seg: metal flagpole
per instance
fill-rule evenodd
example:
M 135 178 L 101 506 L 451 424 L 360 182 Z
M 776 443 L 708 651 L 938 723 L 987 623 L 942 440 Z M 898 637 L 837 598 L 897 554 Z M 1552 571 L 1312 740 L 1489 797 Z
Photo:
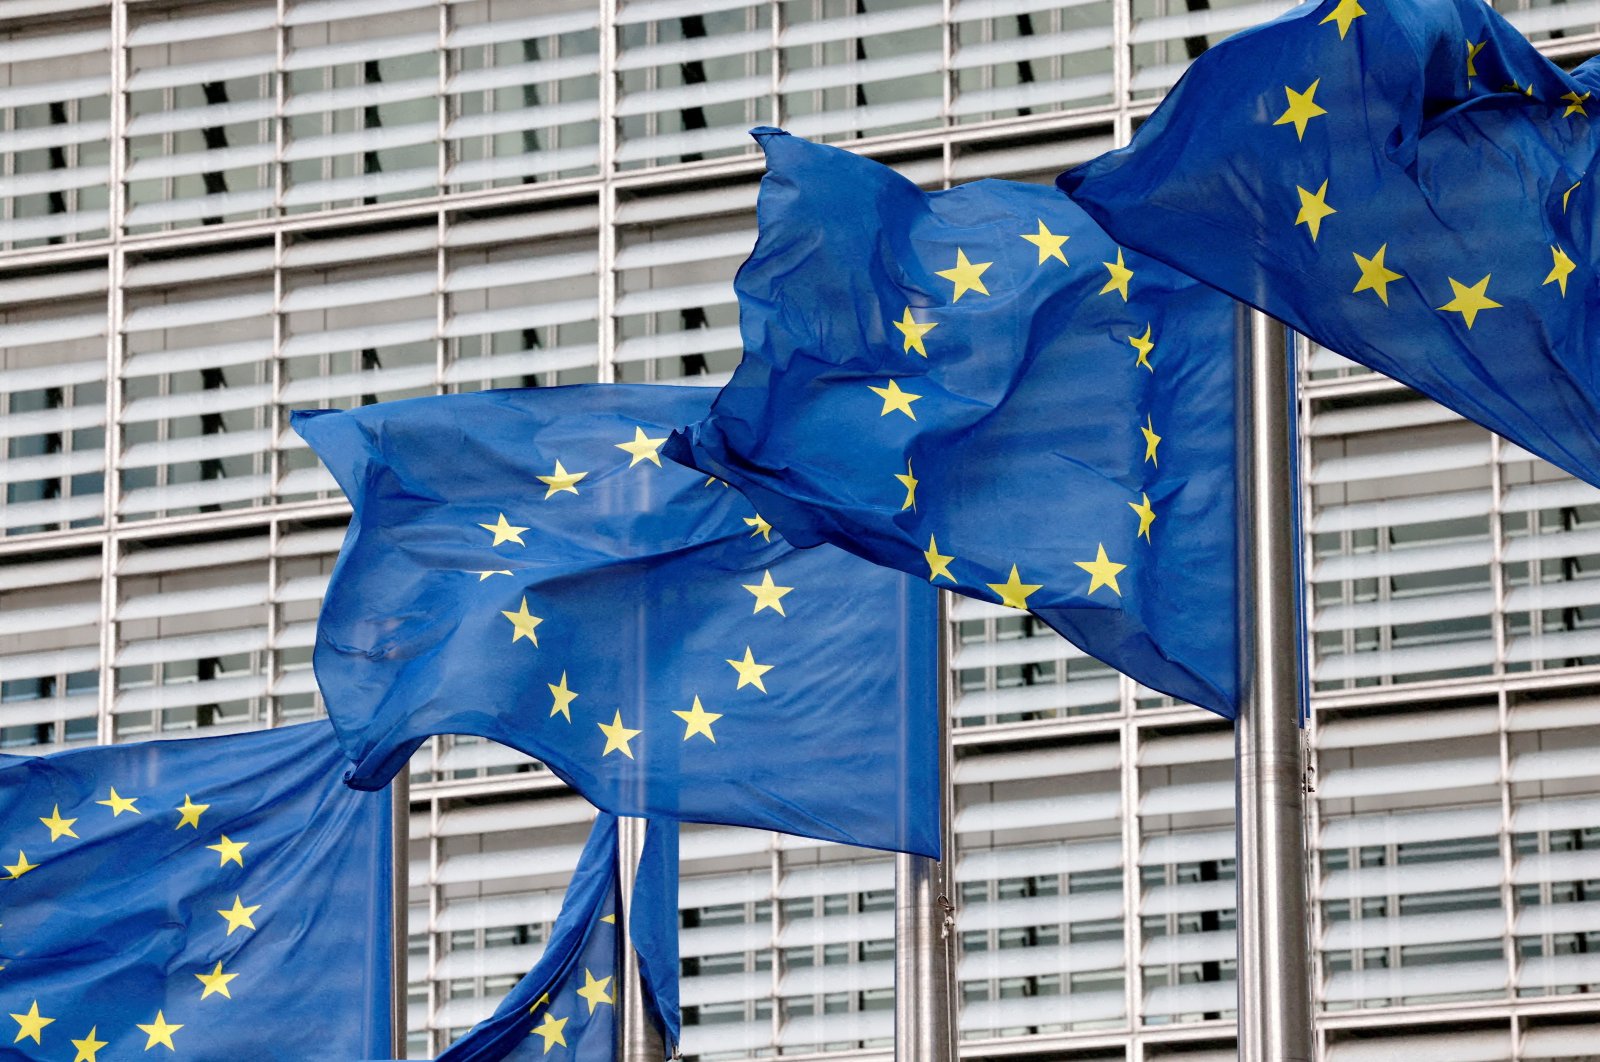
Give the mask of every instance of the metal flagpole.
M 646 1014 L 640 965 L 637 954 L 631 943 L 631 926 L 633 891 L 644 846 L 647 822 L 644 818 L 618 817 L 618 860 L 619 872 L 618 923 L 622 961 L 615 987 L 617 1014 L 620 1025 L 617 1043 L 617 1062 L 662 1062 L 666 1055 L 660 1032 Z
M 1294 499 L 1290 381 L 1286 327 L 1268 316 L 1241 304 L 1238 308 L 1238 458 L 1241 696 L 1236 732 L 1238 1058 L 1243 1062 L 1311 1062 L 1314 1056 L 1308 939 L 1309 925 L 1300 707 L 1300 657 Z
M 952 749 L 949 696 L 948 635 L 948 594 L 940 593 L 937 664 L 940 765 L 940 808 L 942 861 L 901 853 L 896 858 L 895 1058 L 901 1062 L 955 1062 L 957 1056 L 954 1029 L 954 915 L 951 868 L 954 863 L 952 816 Z
M 390 783 L 391 819 L 390 976 L 391 1058 L 398 1060 L 407 1059 L 409 867 L 409 763 L 406 763 Z

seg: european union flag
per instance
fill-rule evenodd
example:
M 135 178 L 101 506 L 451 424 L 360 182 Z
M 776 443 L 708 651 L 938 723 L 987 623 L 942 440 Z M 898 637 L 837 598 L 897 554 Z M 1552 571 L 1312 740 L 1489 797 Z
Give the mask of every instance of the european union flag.
M 1150 687 L 1232 717 L 1236 704 L 1233 306 L 1214 291 L 1117 245 L 1053 188 L 988 180 L 928 194 L 881 164 L 766 128 L 755 132 L 769 163 L 758 206 L 759 240 L 737 279 L 745 357 L 706 419 L 669 444 L 668 454 L 735 483 L 793 543 L 828 542 L 969 596 L 1032 612 L 1088 653 Z
M 352 410 L 295 413 L 294 425 L 331 468 L 355 510 L 321 613 L 313 664 L 358 787 L 382 786 L 430 733 L 480 734 L 534 755 L 599 807 L 614 813 L 751 826 L 882 848 L 937 853 L 936 601 L 931 589 L 835 550 L 798 551 L 728 485 L 660 459 L 659 448 L 674 428 L 705 414 L 712 396 L 705 388 L 593 385 L 405 400 Z
M 89 748 L 40 757 L 0 759 L 0 820 L 5 832 L 4 916 L 0 931 L 0 1009 L 15 1026 L 6 1057 L 100 1062 L 156 1054 L 192 1058 L 357 1059 L 389 1053 L 390 820 L 387 796 L 352 791 L 342 784 L 343 758 L 326 721 L 238 735 Z
M 1126 147 L 1061 176 L 1059 185 L 1122 241 L 1253 304 L 1338 352 L 1397 379 L 1593 484 L 1600 484 L 1600 394 L 1597 371 L 1594 162 L 1600 145 L 1599 61 L 1564 73 L 1481 0 L 1323 0 L 1229 39 L 1206 52 Z
M 574 1062 L 611 1062 L 618 1057 L 618 981 L 621 968 L 617 818 L 603 813 L 596 820 L 552 932 L 536 965 L 524 976 L 493 1012 L 440 1055 L 438 1062 L 530 1062 L 563 1047 L 560 1058 Z M 679 1038 L 678 982 L 677 825 L 650 820 L 630 907 L 629 938 L 640 955 L 646 1014 L 661 1033 L 666 1050 L 662 1057 L 672 1057 Z

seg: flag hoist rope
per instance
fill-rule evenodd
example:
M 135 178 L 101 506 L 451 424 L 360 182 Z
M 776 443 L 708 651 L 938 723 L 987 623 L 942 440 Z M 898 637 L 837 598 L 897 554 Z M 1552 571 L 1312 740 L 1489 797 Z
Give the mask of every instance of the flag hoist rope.
M 950 703 L 948 593 L 940 592 L 938 638 L 939 787 L 943 861 L 905 854 L 896 855 L 895 942 L 895 1058 L 901 1062 L 955 1062 L 957 1056 L 954 1017 L 954 961 L 955 931 L 953 893 L 954 852 L 951 799 L 953 767 Z
M 1310 1062 L 1315 1057 L 1312 1013 L 1302 739 L 1299 727 L 1301 655 L 1296 520 L 1291 402 L 1294 398 L 1285 326 L 1240 304 L 1237 333 L 1238 403 L 1237 411 L 1241 702 L 1236 726 L 1237 964 L 1238 1057 L 1243 1062 Z
M 390 870 L 391 874 L 390 1026 L 391 1058 L 402 1061 L 407 1058 L 409 868 L 409 826 L 410 810 L 408 761 L 390 782 L 391 820 Z

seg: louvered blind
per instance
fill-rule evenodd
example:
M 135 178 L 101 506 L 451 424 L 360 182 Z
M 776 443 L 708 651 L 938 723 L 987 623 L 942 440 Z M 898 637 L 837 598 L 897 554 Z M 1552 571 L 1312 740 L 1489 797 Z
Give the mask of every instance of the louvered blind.
M 53 23 L 22 17 L 0 27 L 0 162 L 5 178 L 1 246 L 14 249 L 104 236 L 109 228 L 111 49 L 110 15 L 104 11 Z M 66 11 L 87 5 L 67 4 Z

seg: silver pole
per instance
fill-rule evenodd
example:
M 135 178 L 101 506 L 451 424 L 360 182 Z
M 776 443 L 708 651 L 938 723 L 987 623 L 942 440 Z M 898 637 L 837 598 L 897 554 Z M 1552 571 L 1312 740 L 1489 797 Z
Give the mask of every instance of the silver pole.
M 949 696 L 947 593 L 940 593 L 937 665 L 940 763 L 940 809 L 943 861 L 901 853 L 896 856 L 895 1058 L 901 1062 L 955 1062 L 957 1056 L 954 1023 L 954 910 L 950 868 L 955 864 L 952 819 L 952 749 Z
M 617 1040 L 617 1062 L 661 1062 L 667 1055 L 659 1031 L 646 1014 L 640 965 L 631 941 L 631 926 L 633 890 L 644 845 L 647 822 L 642 818 L 618 817 L 619 910 L 618 925 L 622 958 L 616 989 L 620 1034 Z
M 406 763 L 390 783 L 391 819 L 391 848 L 390 857 L 392 881 L 390 974 L 391 1058 L 402 1061 L 407 1058 L 408 993 L 409 837 L 410 804 L 409 795 L 409 763 Z
M 1314 1057 L 1308 940 L 1307 857 L 1304 823 L 1297 602 L 1292 471 L 1289 364 L 1284 325 L 1241 304 L 1238 316 L 1238 462 L 1241 700 L 1236 726 L 1238 1058 L 1243 1062 L 1310 1062 Z

